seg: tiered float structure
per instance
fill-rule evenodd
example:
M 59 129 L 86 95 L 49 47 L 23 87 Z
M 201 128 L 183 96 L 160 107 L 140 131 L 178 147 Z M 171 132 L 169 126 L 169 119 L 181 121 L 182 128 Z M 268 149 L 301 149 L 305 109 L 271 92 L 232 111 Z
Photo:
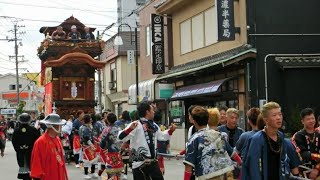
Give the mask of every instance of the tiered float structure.
M 62 117 L 66 117 L 67 115 L 74 114 L 80 109 L 85 111 L 87 113 L 93 113 L 96 102 L 94 97 L 95 79 L 95 71 L 104 67 L 105 63 L 97 60 L 97 58 L 102 52 L 104 48 L 105 42 L 101 40 L 95 40 L 91 41 L 81 40 L 74 42 L 66 39 L 62 40 L 52 40 L 50 37 L 53 32 L 57 29 L 57 26 L 53 27 L 42 27 L 39 32 L 44 34 L 45 38 L 38 50 L 38 55 L 41 60 L 41 82 L 45 87 L 46 90 L 45 95 L 45 110 L 46 114 L 51 113 L 53 108 Z M 77 19 L 71 16 L 62 23 L 60 25 L 67 34 L 71 31 L 71 26 L 75 25 L 79 33 L 83 34 L 85 25 L 83 24 Z M 90 28 L 92 33 L 96 28 Z

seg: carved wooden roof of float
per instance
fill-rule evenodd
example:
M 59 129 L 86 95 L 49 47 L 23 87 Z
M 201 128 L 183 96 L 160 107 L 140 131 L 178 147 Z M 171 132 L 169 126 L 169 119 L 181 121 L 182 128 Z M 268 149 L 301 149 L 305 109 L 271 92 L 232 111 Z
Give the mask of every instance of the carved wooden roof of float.
M 64 65 L 68 63 L 71 64 L 88 64 L 96 68 L 98 68 L 100 69 L 104 67 L 106 63 L 107 62 L 104 62 L 98 61 L 94 59 L 89 55 L 84 53 L 76 52 L 72 52 L 74 53 L 69 53 L 64 55 L 60 58 L 56 60 L 53 60 L 47 61 L 43 64 L 48 67 L 59 67 Z
M 101 40 L 97 41 L 87 42 L 83 42 L 73 43 L 69 41 L 56 41 L 44 40 L 41 44 L 37 51 L 38 51 L 38 55 L 41 60 L 45 60 L 55 58 L 53 59 L 57 59 L 59 58 L 65 54 L 70 52 L 74 52 L 76 51 L 86 53 L 93 57 L 100 55 L 105 46 L 105 42 Z
M 84 29 L 85 25 L 82 23 L 76 18 L 72 15 L 59 25 L 57 26 L 47 27 L 41 27 L 39 31 L 45 35 L 46 35 L 48 31 L 50 36 L 57 28 L 59 26 L 62 26 L 64 31 L 65 31 L 67 35 L 71 30 L 71 26 L 74 25 L 77 27 L 78 33 L 79 31 L 82 35 L 84 33 Z M 94 32 L 96 28 L 90 28 L 90 32 Z

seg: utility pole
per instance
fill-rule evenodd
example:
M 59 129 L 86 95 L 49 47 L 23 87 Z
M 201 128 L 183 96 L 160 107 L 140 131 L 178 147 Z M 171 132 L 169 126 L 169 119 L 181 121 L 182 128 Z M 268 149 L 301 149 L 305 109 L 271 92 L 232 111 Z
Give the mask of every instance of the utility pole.
M 16 82 L 17 98 L 17 108 L 19 108 L 19 104 L 20 100 L 19 95 L 19 76 L 18 71 L 19 73 L 18 66 L 18 51 L 17 36 L 17 24 L 15 24 L 14 27 L 14 32 L 15 48 L 15 55 L 16 71 Z
M 100 112 L 98 113 L 102 113 L 102 92 L 101 94 L 102 90 L 101 75 L 101 69 L 97 69 L 98 77 L 98 108 Z M 97 39 L 99 42 L 100 38 L 99 31 L 97 31 Z M 100 54 L 98 57 L 98 61 L 102 60 L 100 58 Z
M 19 70 L 18 66 L 19 62 L 18 58 L 24 56 L 19 56 L 18 53 L 18 40 L 22 40 L 20 39 L 18 39 L 18 34 L 22 34 L 25 32 L 18 32 L 18 28 L 23 27 L 25 26 L 18 26 L 16 22 L 14 25 L 13 34 L 14 32 L 14 38 L 8 41 L 14 41 L 15 43 L 15 47 L 14 45 L 15 51 L 15 56 L 14 54 L 15 59 L 16 69 L 16 86 L 17 96 L 16 94 L 17 102 L 17 107 L 18 109 L 20 100 L 19 93 L 20 95 L 19 88 L 20 90 L 19 85 Z
M 135 68 L 136 72 L 135 72 L 136 74 L 135 75 L 136 81 L 135 79 L 136 83 L 136 101 L 138 107 L 139 101 L 139 73 L 138 69 L 139 71 L 138 58 L 138 37 L 137 28 L 139 27 L 135 27 Z
M 23 32 L 18 32 L 18 28 L 23 27 L 25 26 L 19 26 L 17 25 L 18 21 L 21 21 L 21 19 L 13 18 L 14 20 L 14 29 L 9 31 L 13 32 L 14 36 L 14 38 L 10 38 L 9 40 L 8 36 L 6 39 L 0 39 L 1 40 L 5 40 L 9 42 L 14 41 L 15 43 L 14 47 L 15 55 L 13 56 L 8 56 L 10 57 L 8 58 L 13 57 L 15 58 L 16 70 L 16 91 L 17 107 L 18 109 L 20 100 L 19 93 L 19 75 L 18 62 L 19 64 L 18 58 L 24 56 L 19 56 L 18 53 L 18 41 L 22 40 L 20 39 L 18 39 L 18 35 L 21 34 L 25 33 Z M 1 17 L 4 18 L 11 18 L 9 17 Z

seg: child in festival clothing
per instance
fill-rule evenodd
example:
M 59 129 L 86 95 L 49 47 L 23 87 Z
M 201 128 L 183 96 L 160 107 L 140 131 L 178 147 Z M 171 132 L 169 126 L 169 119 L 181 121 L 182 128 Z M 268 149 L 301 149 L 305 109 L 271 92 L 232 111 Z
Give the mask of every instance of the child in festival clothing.
M 97 160 L 96 152 L 96 148 L 94 145 L 93 132 L 92 130 L 91 117 L 90 115 L 86 115 L 83 117 L 84 123 L 85 124 L 81 126 L 79 132 L 80 130 L 79 136 L 80 134 L 81 144 L 83 148 L 83 152 L 84 172 L 84 179 L 91 179 L 91 176 L 87 175 L 89 174 L 89 167 L 91 167 L 91 173 L 92 177 L 97 178 L 98 178 L 98 174 L 95 173 L 95 164 Z
M 103 149 L 100 151 L 100 155 L 103 162 L 103 165 L 101 165 L 101 169 L 98 174 L 100 177 L 105 169 L 108 175 L 108 179 L 116 180 L 120 180 L 122 169 L 123 171 L 123 164 L 122 159 L 120 153 L 121 142 L 117 140 L 118 133 L 122 130 L 121 129 L 120 127 L 114 124 L 117 120 L 116 114 L 112 113 L 108 113 L 107 117 L 107 121 L 106 124 L 108 124 L 104 129 L 102 133 L 102 138 L 100 143 L 100 147 Z
M 222 136 L 220 132 L 207 128 L 208 121 L 209 115 L 208 110 L 200 106 L 197 106 L 193 108 L 191 115 L 194 122 L 194 126 L 196 127 L 197 131 L 190 139 L 187 145 L 186 156 L 184 161 L 185 167 L 184 180 L 190 180 L 192 175 L 192 169 L 194 168 L 196 178 L 200 180 L 210 179 L 215 180 L 223 180 L 226 174 L 234 169 L 232 160 L 230 158 L 227 152 L 227 144 L 224 137 Z

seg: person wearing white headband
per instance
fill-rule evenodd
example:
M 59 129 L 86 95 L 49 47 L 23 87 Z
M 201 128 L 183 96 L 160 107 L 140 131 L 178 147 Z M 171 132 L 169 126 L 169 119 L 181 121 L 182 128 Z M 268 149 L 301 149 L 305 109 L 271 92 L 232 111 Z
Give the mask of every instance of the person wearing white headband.
M 63 148 L 61 142 L 59 138 L 59 134 L 61 133 L 61 126 L 67 122 L 65 120 L 61 120 L 60 116 L 57 114 L 50 114 L 44 119 L 39 122 L 47 125 L 47 129 L 45 133 L 36 141 L 32 152 L 31 163 L 31 177 L 35 180 L 68 180 L 68 176 L 66 168 L 65 163 L 63 152 Z

